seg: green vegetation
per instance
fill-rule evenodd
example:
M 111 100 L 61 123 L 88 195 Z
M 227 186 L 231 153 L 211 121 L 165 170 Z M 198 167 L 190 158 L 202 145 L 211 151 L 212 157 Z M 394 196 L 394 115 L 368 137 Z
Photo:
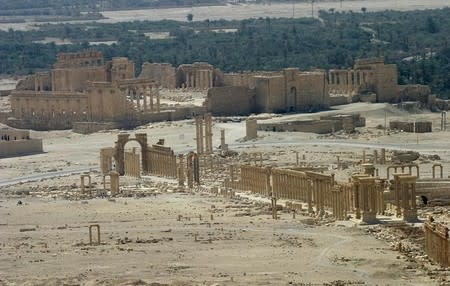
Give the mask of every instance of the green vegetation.
M 333 10 L 320 12 L 320 20 L 311 18 L 293 19 L 279 19 L 263 18 L 238 21 L 199 21 L 185 22 L 165 21 L 153 22 L 149 21 L 109 24 L 91 23 L 87 24 L 47 25 L 36 31 L 21 32 L 17 31 L 0 32 L 0 73 L 30 73 L 37 69 L 51 68 L 57 52 L 76 51 L 88 47 L 90 41 L 117 41 L 118 44 L 94 46 L 104 52 L 106 58 L 117 56 L 126 56 L 135 61 L 138 68 L 145 62 L 168 62 L 175 65 L 197 61 L 206 61 L 225 71 L 262 70 L 276 70 L 286 67 L 299 67 L 304 70 L 314 69 L 347 68 L 351 67 L 355 59 L 377 56 L 384 56 L 387 63 L 396 63 L 399 68 L 399 81 L 403 84 L 410 83 L 429 84 L 435 93 L 442 97 L 450 97 L 450 48 L 448 44 L 450 40 L 450 8 L 436 10 L 397 12 L 393 11 L 354 13 L 338 13 Z M 42 40 L 46 37 L 53 37 L 72 40 L 73 45 L 38 44 L 32 42 Z M 151 32 L 171 32 L 168 39 L 152 40 L 144 34 Z M 236 32 L 220 32 L 219 29 L 236 29 Z
M 178 0 L 0 0 L 0 16 L 35 15 L 75 15 L 81 12 L 97 12 L 101 10 L 132 9 L 167 7 L 192 6 L 225 4 L 225 1 L 221 0 L 194 0 L 190 1 Z

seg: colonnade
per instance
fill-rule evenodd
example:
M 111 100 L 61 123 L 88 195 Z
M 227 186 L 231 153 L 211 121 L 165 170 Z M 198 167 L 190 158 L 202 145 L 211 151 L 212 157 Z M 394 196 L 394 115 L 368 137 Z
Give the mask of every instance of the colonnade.
M 257 193 L 277 199 L 299 200 L 307 203 L 309 212 L 313 213 L 313 206 L 318 215 L 324 215 L 326 209 L 331 209 L 334 216 L 338 219 L 345 219 L 348 213 L 352 211 L 356 211 L 356 218 L 361 219 L 363 223 L 376 223 L 376 215 L 384 213 L 385 208 L 385 204 L 383 196 L 384 188 L 384 181 L 364 174 L 354 176 L 352 182 L 343 184 L 334 182 L 334 175 L 330 175 L 308 171 L 299 171 L 247 165 L 240 165 L 240 180 L 236 181 L 234 177 L 235 173 L 234 167 L 230 165 L 230 179 L 225 181 L 225 187 L 252 191 L 250 192 Z
M 272 169 L 272 195 L 281 199 L 300 200 L 308 203 L 308 211 L 312 212 L 312 195 L 311 191 L 312 183 L 310 178 L 305 174 L 307 173 L 292 170 Z
M 450 267 L 450 248 L 449 227 L 441 223 L 436 223 L 431 216 L 428 221 L 424 223 L 425 241 L 425 251 L 428 256 L 434 261 L 438 263 L 444 267 Z
M 152 145 L 152 147 L 148 148 L 147 155 L 148 169 L 144 171 L 148 173 L 160 176 L 173 178 L 177 178 L 177 163 L 176 156 L 171 148 L 166 146 L 158 145 Z
M 127 176 L 138 178 L 140 177 L 141 173 L 141 167 L 140 158 L 139 154 L 136 153 L 136 148 L 133 148 L 132 152 L 125 152 L 124 154 L 125 174 Z
M 209 113 L 204 115 L 204 118 L 199 115 L 195 117 L 196 131 L 196 139 L 195 137 L 197 148 L 197 154 L 201 155 L 202 154 L 213 154 L 212 136 L 213 138 L 212 127 L 212 115 Z
M 206 70 L 201 70 L 197 69 L 199 70 L 186 71 L 185 74 L 185 88 L 207 89 L 213 87 L 213 79 L 214 75 L 213 70 L 205 69 Z
M 152 85 L 142 85 L 132 86 L 133 85 L 126 87 L 125 92 L 130 101 L 134 103 L 137 110 L 140 111 L 155 113 L 153 112 L 160 113 L 160 100 L 161 100 L 159 92 L 159 87 Z
M 245 190 L 249 190 L 255 193 L 259 193 L 259 194 L 267 196 L 272 196 L 271 191 L 272 192 L 270 183 L 271 173 L 271 167 L 260 167 L 244 165 L 241 165 L 240 170 L 241 175 L 241 179 L 239 183 L 239 188 Z
M 332 93 L 342 93 L 349 94 L 353 91 L 358 89 L 361 86 L 368 82 L 367 75 L 364 71 L 356 70 L 330 70 L 328 73 L 328 82 L 329 88 Z

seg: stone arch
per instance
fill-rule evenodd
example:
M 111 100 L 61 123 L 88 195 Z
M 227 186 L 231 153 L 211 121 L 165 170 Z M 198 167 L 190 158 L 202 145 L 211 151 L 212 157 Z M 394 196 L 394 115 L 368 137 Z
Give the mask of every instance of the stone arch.
M 135 141 L 139 143 L 141 147 L 142 157 L 141 155 L 142 166 L 142 170 L 145 172 L 148 168 L 147 152 L 148 148 L 147 139 L 147 134 L 143 133 L 136 134 L 134 138 L 130 138 L 130 134 L 123 133 L 118 135 L 118 139 L 115 145 L 115 151 L 114 158 L 116 162 L 116 171 L 122 176 L 125 172 L 124 163 L 124 159 L 125 145 L 131 141 Z

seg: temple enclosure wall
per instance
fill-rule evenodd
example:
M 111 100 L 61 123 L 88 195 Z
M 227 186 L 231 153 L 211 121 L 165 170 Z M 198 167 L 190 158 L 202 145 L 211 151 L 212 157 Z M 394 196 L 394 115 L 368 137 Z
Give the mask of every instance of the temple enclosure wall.
M 247 87 L 241 86 L 233 86 L 231 87 L 216 87 L 208 89 L 208 92 L 206 102 L 206 106 L 207 110 L 215 116 L 224 116 L 232 114 L 237 115 L 247 115 L 253 112 L 255 108 L 255 91 Z

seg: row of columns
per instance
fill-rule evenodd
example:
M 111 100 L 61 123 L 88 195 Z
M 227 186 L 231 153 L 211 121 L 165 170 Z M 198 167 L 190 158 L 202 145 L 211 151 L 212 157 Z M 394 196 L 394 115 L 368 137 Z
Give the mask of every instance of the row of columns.
M 213 154 L 212 136 L 213 138 L 212 127 L 212 115 L 209 113 L 204 115 L 204 119 L 200 115 L 195 117 L 196 131 L 196 139 L 195 137 L 197 148 L 197 154 L 201 155 L 204 154 Z
M 177 165 L 176 156 L 170 148 L 168 147 L 153 145 L 147 152 L 148 169 L 147 171 L 148 173 L 160 176 L 173 178 L 177 178 Z
M 133 103 L 135 103 L 138 111 L 151 112 L 155 112 L 160 113 L 160 99 L 159 88 L 155 87 L 151 85 L 145 85 L 140 87 L 127 87 L 126 92 L 127 95 Z M 140 101 L 142 96 L 142 102 Z
M 254 166 L 242 165 L 240 169 L 241 169 L 241 173 L 240 188 L 244 190 L 249 190 L 253 192 L 268 196 L 271 196 L 271 192 L 272 192 L 270 183 L 271 173 L 271 167 L 258 167 Z
M 383 165 L 386 164 L 386 149 L 384 148 L 383 147 L 380 151 L 380 155 L 378 154 L 378 150 L 374 150 L 373 153 L 373 164 L 379 164 Z M 362 157 L 362 164 L 367 163 L 366 152 L 367 151 L 363 150 Z
M 125 171 L 125 175 L 128 176 L 132 177 L 139 178 L 141 174 L 140 162 L 140 158 L 139 154 L 136 153 L 136 148 L 132 148 L 132 152 L 125 152 L 124 157 Z
M 311 181 L 305 173 L 297 171 L 272 169 L 272 196 L 281 199 L 300 200 L 308 203 L 308 211 L 311 212 L 313 211 L 312 204 Z
M 186 72 L 185 77 L 185 87 L 188 88 L 207 89 L 213 87 L 213 70 L 196 70 L 192 72 L 190 71 Z
M 359 86 L 366 82 L 366 78 L 367 74 L 365 72 L 357 70 L 332 70 L 328 72 L 328 84 L 331 86 L 335 86 L 339 87 L 348 91 L 352 90 L 354 86 Z

